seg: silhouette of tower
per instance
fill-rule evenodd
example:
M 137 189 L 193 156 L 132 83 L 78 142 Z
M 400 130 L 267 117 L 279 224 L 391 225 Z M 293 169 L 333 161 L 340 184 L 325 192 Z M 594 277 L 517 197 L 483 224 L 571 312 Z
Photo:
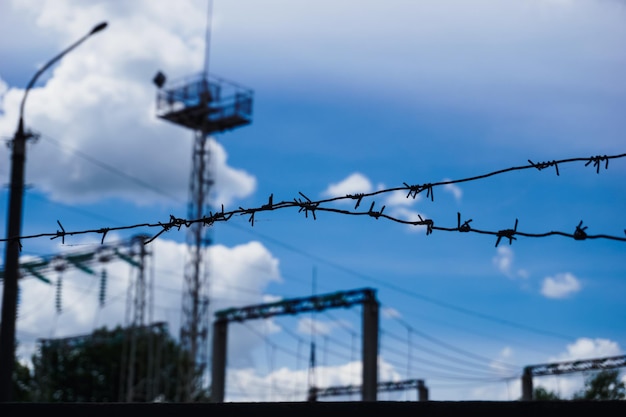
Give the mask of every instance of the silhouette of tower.
M 209 212 L 211 206 L 209 199 L 214 182 L 210 168 L 211 155 L 210 136 L 250 124 L 251 120 L 253 91 L 229 81 L 210 75 L 208 69 L 211 5 L 210 0 L 206 36 L 205 66 L 204 72 L 167 84 L 165 75 L 161 72 L 157 73 L 153 80 L 159 89 L 157 93 L 157 117 L 194 131 L 194 139 L 192 153 L 192 164 L 189 188 L 188 219 L 199 219 Z M 181 377 L 179 401 L 184 402 L 193 401 L 194 395 L 202 384 L 202 375 L 197 374 L 198 367 L 203 375 L 207 363 L 209 322 L 209 300 L 208 296 L 209 268 L 206 249 L 211 243 L 209 228 L 204 228 L 202 223 L 194 223 L 189 226 L 187 235 L 188 255 L 184 271 L 184 281 L 180 337 L 182 350 L 188 355 L 179 362 Z
M 136 275 L 129 283 L 127 296 L 126 315 L 126 330 L 122 347 L 122 352 L 120 378 L 120 390 L 118 400 L 122 402 L 151 402 L 154 398 L 154 394 L 151 390 L 154 384 L 155 377 L 154 360 L 154 349 L 150 339 L 146 351 L 146 356 L 140 358 L 138 352 L 138 340 L 152 337 L 150 329 L 152 318 L 152 308 L 153 302 L 152 295 L 153 279 L 148 273 L 148 257 L 153 254 L 147 250 L 145 243 L 149 236 L 140 234 L 132 237 L 127 253 L 123 254 L 116 249 L 118 256 L 136 268 Z M 139 367 L 146 370 L 142 386 L 136 386 L 136 372 Z M 146 308 L 148 312 L 148 318 L 146 323 Z M 137 363 L 144 362 L 140 367 Z

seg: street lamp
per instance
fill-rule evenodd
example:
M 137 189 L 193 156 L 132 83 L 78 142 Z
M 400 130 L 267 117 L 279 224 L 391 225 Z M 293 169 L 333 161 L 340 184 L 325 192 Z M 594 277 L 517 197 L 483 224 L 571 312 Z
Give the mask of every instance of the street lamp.
M 26 140 L 34 135 L 30 132 L 25 131 L 23 119 L 25 103 L 29 92 L 41 74 L 92 35 L 101 31 L 107 27 L 107 22 L 102 22 L 94 27 L 91 31 L 57 55 L 37 71 L 28 84 L 21 102 L 18 126 L 12 142 L 11 175 L 7 228 L 7 236 L 4 269 L 4 287 L 2 301 L 2 309 L 0 331 L 0 402 L 7 402 L 12 400 L 12 381 L 15 359 L 15 336 L 19 267 L 19 253 L 21 245 L 19 238 L 21 234 L 22 212 L 24 181 L 24 169 L 26 145 Z

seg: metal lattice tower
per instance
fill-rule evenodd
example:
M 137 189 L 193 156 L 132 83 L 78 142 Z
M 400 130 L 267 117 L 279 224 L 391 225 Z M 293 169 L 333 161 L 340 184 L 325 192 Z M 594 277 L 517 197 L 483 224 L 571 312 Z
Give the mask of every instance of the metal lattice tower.
M 208 49 L 210 29 L 210 8 L 207 29 L 207 47 L 204 72 L 166 85 L 166 76 L 159 71 L 153 80 L 159 89 L 157 96 L 157 116 L 170 122 L 194 131 L 194 141 L 192 151 L 192 163 L 189 190 L 188 219 L 200 219 L 210 211 L 211 205 L 209 199 L 213 185 L 212 173 L 210 169 L 211 155 L 210 143 L 212 135 L 234 129 L 251 123 L 252 103 L 253 94 L 251 90 L 226 80 L 208 75 Z M 185 267 L 180 336 L 181 346 L 188 356 L 180 361 L 181 380 L 179 402 L 193 402 L 197 388 L 201 388 L 203 374 L 207 364 L 209 323 L 209 267 L 206 250 L 211 243 L 210 230 L 198 222 L 190 225 L 187 236 L 188 256 Z
M 147 274 L 147 259 L 152 253 L 148 252 L 144 242 L 148 239 L 148 235 L 136 235 L 131 239 L 129 251 L 124 260 L 137 269 L 135 279 L 130 279 L 127 296 L 126 317 L 126 324 L 127 330 L 122 349 L 119 402 L 153 401 L 154 396 L 151 390 L 155 372 L 153 364 L 154 354 L 151 343 L 147 348 L 147 357 L 139 358 L 137 353 L 138 341 L 142 336 L 149 335 L 146 330 L 146 309 L 148 309 L 148 323 L 152 323 L 152 277 Z M 145 382 L 141 388 L 135 387 L 135 379 L 136 363 L 143 360 L 147 362 Z

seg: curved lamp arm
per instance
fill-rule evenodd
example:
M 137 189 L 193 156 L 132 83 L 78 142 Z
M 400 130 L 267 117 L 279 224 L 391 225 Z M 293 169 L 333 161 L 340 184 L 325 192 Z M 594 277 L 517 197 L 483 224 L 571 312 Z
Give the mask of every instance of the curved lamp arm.
M 20 114 L 19 125 L 18 129 L 23 129 L 23 118 L 24 108 L 26 100 L 28 93 L 33 86 L 40 75 L 44 72 L 51 66 L 58 61 L 65 55 L 74 49 L 82 43 L 88 38 L 94 34 L 103 30 L 108 26 L 107 22 L 102 22 L 94 27 L 89 33 L 85 35 L 77 41 L 61 52 L 40 68 L 30 81 L 27 86 L 20 106 Z

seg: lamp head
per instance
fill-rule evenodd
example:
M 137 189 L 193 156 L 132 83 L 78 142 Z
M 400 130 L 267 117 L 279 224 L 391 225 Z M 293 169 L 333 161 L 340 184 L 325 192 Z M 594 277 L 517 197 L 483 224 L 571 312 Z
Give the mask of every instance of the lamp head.
M 166 81 L 166 76 L 160 71 L 158 71 L 154 77 L 153 80 L 153 82 L 159 89 L 162 88 Z
M 90 35 L 92 35 L 98 32 L 103 30 L 107 27 L 108 23 L 106 22 L 101 22 L 101 23 L 97 25 L 91 30 Z

